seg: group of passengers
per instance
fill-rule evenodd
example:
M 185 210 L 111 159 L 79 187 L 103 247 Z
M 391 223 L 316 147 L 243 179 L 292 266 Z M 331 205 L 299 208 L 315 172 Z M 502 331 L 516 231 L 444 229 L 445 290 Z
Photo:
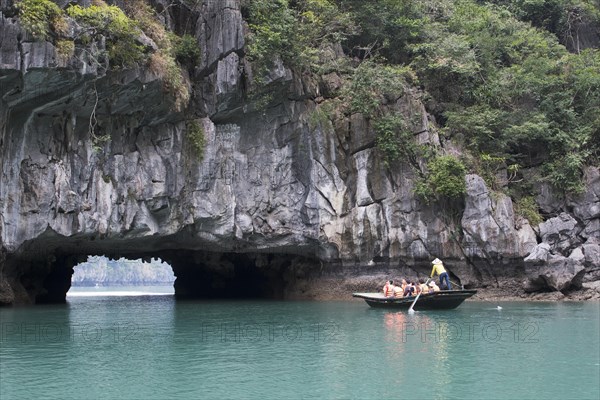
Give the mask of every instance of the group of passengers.
M 440 291 L 440 287 L 433 281 L 430 281 L 427 285 L 423 279 L 419 279 L 418 281 L 407 281 L 406 279 L 402 279 L 399 285 L 395 285 L 393 280 L 387 281 L 383 288 L 383 293 L 385 297 L 392 297 L 396 298 L 416 296 L 420 293 L 425 294 Z
M 393 297 L 397 298 L 415 296 L 421 293 L 423 294 L 440 291 L 440 287 L 432 280 L 427 283 L 422 279 L 408 282 L 404 279 L 402 279 L 400 285 L 394 285 L 393 280 L 387 281 L 383 289 L 383 293 L 385 297 Z M 440 284 L 444 290 L 452 290 L 452 288 L 447 271 L 445 269 L 442 262 L 439 258 L 435 258 L 432 262 L 433 266 L 430 276 L 432 279 L 435 275 L 439 276 Z

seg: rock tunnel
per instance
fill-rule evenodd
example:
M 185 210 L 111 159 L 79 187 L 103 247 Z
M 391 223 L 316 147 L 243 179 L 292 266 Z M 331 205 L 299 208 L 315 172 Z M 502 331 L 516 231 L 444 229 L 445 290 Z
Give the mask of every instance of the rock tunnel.
M 251 298 L 274 299 L 286 299 L 304 296 L 302 283 L 320 267 L 320 262 L 316 257 L 282 252 L 235 251 L 175 248 L 161 249 L 153 240 L 118 242 L 92 239 L 55 242 L 55 238 L 48 236 L 42 238 L 43 244 L 38 241 L 25 244 L 22 252 L 7 255 L 3 272 L 12 290 L 16 303 L 32 304 L 61 303 L 66 301 L 66 295 L 71 286 L 71 278 L 77 265 L 87 260 L 89 255 L 102 255 L 115 260 L 120 258 L 149 260 L 153 258 L 161 259 L 170 265 L 176 277 L 174 285 L 176 299 L 247 299 Z

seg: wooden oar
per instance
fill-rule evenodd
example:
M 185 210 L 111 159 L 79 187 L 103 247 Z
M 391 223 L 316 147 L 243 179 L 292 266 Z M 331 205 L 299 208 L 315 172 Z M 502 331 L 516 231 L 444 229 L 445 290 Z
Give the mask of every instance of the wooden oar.
M 422 289 L 418 294 L 413 302 L 410 307 L 408 311 L 409 314 L 413 314 L 415 312 L 413 308 L 420 296 L 422 292 Z M 429 277 L 425 283 L 426 286 L 429 283 L 430 279 Z

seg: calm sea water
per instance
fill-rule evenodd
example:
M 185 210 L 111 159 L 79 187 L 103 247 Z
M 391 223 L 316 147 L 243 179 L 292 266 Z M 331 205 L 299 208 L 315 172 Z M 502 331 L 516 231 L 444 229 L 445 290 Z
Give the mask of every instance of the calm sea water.
M 78 399 L 192 399 L 306 399 L 311 398 L 412 399 L 600 399 L 600 303 L 500 303 L 502 310 L 495 308 L 499 303 L 469 302 L 452 311 L 406 313 L 372 309 L 363 302 L 187 301 L 175 302 L 172 296 L 113 296 L 101 290 L 98 297 L 89 295 L 91 289 L 85 289 L 87 295 L 69 296 L 67 305 L 0 309 L 0 399 L 43 398 Z

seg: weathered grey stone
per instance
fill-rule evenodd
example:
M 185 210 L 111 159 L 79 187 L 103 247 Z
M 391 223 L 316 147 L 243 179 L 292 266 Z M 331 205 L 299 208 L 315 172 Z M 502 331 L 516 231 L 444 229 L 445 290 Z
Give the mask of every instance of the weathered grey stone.
M 582 280 L 585 273 L 585 267 L 577 260 L 561 256 L 551 255 L 547 263 L 536 266 L 530 266 L 526 269 L 529 280 L 525 290 L 532 291 L 543 289 L 549 289 L 563 292 L 568 290 L 581 288 Z
M 582 264 L 585 259 L 585 258 L 582 247 L 579 247 L 572 251 L 568 258 L 578 262 Z
M 370 128 L 369 121 L 360 113 L 350 115 L 349 126 L 349 130 L 350 138 L 349 142 L 350 146 L 350 152 L 355 153 L 368 147 L 374 147 L 375 143 L 375 137 L 374 133 Z
M 477 175 L 466 175 L 467 191 L 464 211 L 461 222 L 465 235 L 466 246 L 470 246 L 472 254 L 484 258 L 494 257 L 500 254 L 506 257 L 522 257 L 528 254 L 536 245 L 535 233 L 528 224 L 523 224 L 518 231 L 515 226 L 515 218 L 511 199 L 503 194 L 496 194 L 492 197 L 482 178 Z
M 0 11 L 6 11 L 10 10 L 13 6 L 14 2 L 14 0 L 0 0 Z
M 600 237 L 600 218 L 597 218 L 587 221 L 585 228 L 580 232 L 580 236 L 585 239 L 592 238 L 596 238 Z
M 545 182 L 540 182 L 538 188 L 538 194 L 536 197 L 536 202 L 544 213 L 550 214 L 554 214 L 560 212 L 564 205 L 564 201 L 563 196 L 560 196 L 552 187 L 549 183 Z M 533 174 L 529 174 L 532 176 L 528 179 L 534 179 L 538 175 Z
M 584 177 L 585 191 L 582 195 L 577 197 L 570 202 L 573 208 L 573 214 L 578 218 L 584 221 L 587 221 L 600 218 L 600 168 L 590 166 L 585 169 Z
M 65 8 L 68 4 L 72 4 L 75 3 L 83 7 L 87 7 L 91 5 L 92 4 L 92 0 L 74 0 L 76 1 L 68 0 L 53 0 L 53 2 L 60 6 L 58 7 Z
M 589 290 L 592 290 L 600 294 L 600 281 L 593 281 L 595 282 L 590 282 L 584 283 L 583 282 L 582 287 Z
M 205 9 L 201 16 L 199 16 L 200 20 L 197 24 L 198 28 L 197 36 L 201 44 L 203 68 L 210 68 L 220 59 L 232 52 L 241 51 L 244 46 L 244 37 L 242 19 L 239 9 L 239 0 L 209 0 L 205 2 Z
M 549 260 L 550 256 L 550 245 L 547 243 L 542 243 L 537 245 L 533 250 L 524 260 L 526 263 L 530 263 L 535 265 L 544 264 Z
M 540 236 L 541 236 L 543 242 L 549 243 L 552 249 L 568 254 L 569 250 L 579 245 L 582 241 L 577 236 L 581 229 L 578 225 L 577 221 L 569 214 L 563 212 L 558 216 L 545 221 L 539 225 Z
M 600 268 L 600 238 L 594 238 L 590 237 L 581 247 L 584 257 L 586 266 L 594 268 Z
M 323 76 L 323 89 L 321 94 L 327 96 L 331 96 L 338 92 L 342 88 L 343 82 L 340 76 L 336 72 L 332 72 Z
M 366 206 L 371 204 L 374 202 L 369 192 L 367 184 L 368 167 L 370 151 L 366 150 L 355 154 L 355 159 L 357 174 L 357 182 L 356 197 L 358 206 Z
M 54 46 L 48 42 L 43 42 L 36 41 L 32 42 L 26 42 L 22 43 L 23 60 L 22 71 L 25 74 L 29 69 L 38 68 L 44 68 L 56 66 L 56 54 Z
M 14 50 L 18 48 L 18 36 L 20 32 L 20 28 L 17 22 L 13 19 L 5 18 L 1 12 L 0 13 L 0 70 L 3 74 L 7 74 L 12 71 L 19 71 L 21 68 L 21 61 L 20 52 Z

